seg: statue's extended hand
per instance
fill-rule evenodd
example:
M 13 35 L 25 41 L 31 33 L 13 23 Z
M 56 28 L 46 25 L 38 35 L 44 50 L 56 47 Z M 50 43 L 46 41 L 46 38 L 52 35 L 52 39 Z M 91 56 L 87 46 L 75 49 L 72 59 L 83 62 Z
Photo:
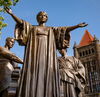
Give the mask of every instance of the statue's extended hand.
M 22 24 L 22 20 L 13 14 L 11 9 L 7 7 L 5 7 L 6 12 L 11 15 L 13 19 L 14 19 L 16 23 Z
M 5 9 L 8 14 L 12 14 L 12 10 L 10 8 L 6 7 L 5 8 Z
M 87 24 L 84 22 L 77 25 L 80 27 L 84 27 L 88 25 L 89 24 Z

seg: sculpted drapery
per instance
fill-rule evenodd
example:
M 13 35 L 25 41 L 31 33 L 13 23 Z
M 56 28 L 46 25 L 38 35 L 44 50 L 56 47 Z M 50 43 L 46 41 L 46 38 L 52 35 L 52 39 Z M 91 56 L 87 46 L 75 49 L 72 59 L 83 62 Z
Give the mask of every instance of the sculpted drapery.
M 61 38 L 62 36 L 65 37 L 65 35 L 67 32 L 67 27 L 59 27 L 53 28 L 55 27 L 49 27 L 33 26 L 28 23 L 24 21 L 23 21 L 22 25 L 17 24 L 15 30 L 15 37 L 19 44 L 25 46 L 25 52 L 24 65 L 22 74 L 21 83 L 19 88 L 18 97 L 59 97 L 59 73 L 58 71 L 59 67 L 57 64 L 56 53 L 56 49 L 60 47 L 59 45 L 61 45 L 62 38 Z
M 69 27 L 48 27 L 45 25 L 48 19 L 48 17 L 47 13 L 42 11 L 37 14 L 37 21 L 39 25 L 37 26 L 33 26 L 26 22 L 22 20 L 13 14 L 11 9 L 10 9 L 6 7 L 6 9 L 5 7 L 7 13 L 10 14 L 17 24 L 15 30 L 15 37 L 18 42 L 20 45 L 24 45 L 25 47 L 24 63 L 22 75 L 21 82 L 19 89 L 18 96 L 16 97 L 59 97 L 59 71 L 58 73 L 59 66 L 57 65 L 56 50 L 56 49 L 60 49 L 65 48 L 69 46 L 70 37 L 70 33 L 69 32 L 77 28 L 84 27 L 88 25 L 84 23 L 81 23 L 77 25 Z
M 85 82 L 85 69 L 81 62 L 79 62 L 81 61 L 72 56 L 68 56 L 65 58 L 66 57 L 62 57 L 58 58 L 58 61 L 60 65 L 60 81 L 61 79 L 60 85 L 61 83 L 60 88 L 61 86 L 60 91 L 61 97 L 80 97 L 79 95 L 82 90 L 83 90 Z

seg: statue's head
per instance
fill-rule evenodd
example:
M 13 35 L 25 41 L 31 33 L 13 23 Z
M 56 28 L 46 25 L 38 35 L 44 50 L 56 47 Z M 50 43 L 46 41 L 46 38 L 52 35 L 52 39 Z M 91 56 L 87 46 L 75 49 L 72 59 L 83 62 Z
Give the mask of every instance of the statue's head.
M 48 19 L 48 16 L 46 12 L 42 11 L 40 11 L 37 15 L 37 20 L 39 24 L 42 23 L 46 23 Z
M 7 48 L 12 48 L 14 44 L 15 40 L 15 39 L 11 37 L 7 37 L 6 40 L 6 44 L 5 45 L 9 47 Z

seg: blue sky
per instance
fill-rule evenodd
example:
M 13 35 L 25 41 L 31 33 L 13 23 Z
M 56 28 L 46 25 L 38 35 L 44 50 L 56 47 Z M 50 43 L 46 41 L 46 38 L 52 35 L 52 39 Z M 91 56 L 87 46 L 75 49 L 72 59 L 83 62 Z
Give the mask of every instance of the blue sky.
M 95 34 L 98 39 L 100 40 L 100 0 L 20 0 L 20 2 L 14 7 L 12 7 L 13 13 L 20 18 L 25 20 L 29 22 L 34 25 L 37 25 L 36 16 L 39 11 L 46 11 L 48 14 L 49 18 L 47 24 L 47 26 L 72 26 L 82 22 L 84 22 L 88 23 L 88 26 L 84 28 L 80 28 L 75 30 L 71 32 L 71 44 L 69 49 L 68 50 L 68 55 L 71 56 L 73 55 L 73 47 L 75 40 L 78 45 L 86 29 L 93 35 Z M 14 36 L 13 31 L 14 33 L 15 23 L 13 19 L 12 19 L 10 15 L 6 14 L 3 14 L 3 15 L 5 18 L 5 22 L 8 23 L 8 26 L 1 31 L 4 33 L 2 33 L 0 41 L 0 46 L 4 46 L 6 37 L 11 36 L 13 37 Z M 24 47 L 18 46 L 18 43 L 15 43 L 14 47 L 10 50 L 13 52 L 18 56 L 22 58 L 23 58 L 24 51 Z

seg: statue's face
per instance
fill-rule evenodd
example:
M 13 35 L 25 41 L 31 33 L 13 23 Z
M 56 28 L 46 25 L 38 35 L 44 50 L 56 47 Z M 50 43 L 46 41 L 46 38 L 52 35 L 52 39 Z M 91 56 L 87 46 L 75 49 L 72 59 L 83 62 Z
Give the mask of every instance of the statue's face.
M 37 17 L 37 21 L 40 23 L 46 23 L 48 19 L 48 17 L 46 13 L 44 12 L 40 12 Z
M 10 49 L 11 48 L 12 48 L 14 44 L 14 39 L 9 39 L 6 43 Z

